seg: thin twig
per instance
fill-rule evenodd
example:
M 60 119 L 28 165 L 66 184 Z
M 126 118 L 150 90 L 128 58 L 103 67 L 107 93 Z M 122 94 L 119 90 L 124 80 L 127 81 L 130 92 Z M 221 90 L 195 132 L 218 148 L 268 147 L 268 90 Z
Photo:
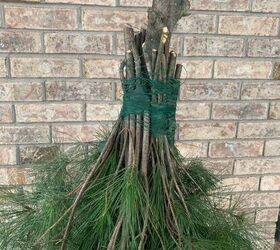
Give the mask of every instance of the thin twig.
M 116 240 L 120 230 L 122 223 L 123 220 L 121 219 L 119 219 L 117 224 L 116 225 L 113 233 L 107 248 L 107 250 L 114 250 L 115 248 Z
M 101 166 L 103 162 L 106 158 L 110 152 L 110 149 L 114 143 L 114 139 L 116 135 L 119 128 L 120 120 L 120 118 L 115 125 L 106 143 L 102 152 L 93 166 L 82 185 L 80 190 L 74 202 L 71 206 L 70 213 L 63 237 L 62 242 L 62 244 L 60 248 L 61 250 L 65 250 L 67 242 L 68 236 L 70 232 L 71 225 L 74 218 L 75 211 L 89 183 L 96 172 L 97 168 L 97 167 Z

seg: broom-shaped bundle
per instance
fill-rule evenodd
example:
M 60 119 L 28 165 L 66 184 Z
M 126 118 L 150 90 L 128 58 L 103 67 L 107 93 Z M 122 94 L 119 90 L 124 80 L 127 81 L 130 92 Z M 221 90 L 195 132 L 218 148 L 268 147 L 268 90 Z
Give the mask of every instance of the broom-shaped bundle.
M 148 54 L 145 44 L 145 29 L 135 35 L 132 27 L 126 27 L 124 31 L 125 37 L 125 60 L 121 63 L 120 72 L 124 94 L 124 104 L 120 115 L 101 151 L 95 149 L 87 153 L 79 152 L 79 157 L 60 155 L 52 161 L 41 164 L 35 169 L 36 177 L 32 192 L 24 191 L 9 192 L 3 189 L 0 193 L 6 204 L 11 205 L 8 210 L 3 209 L 0 213 L 1 224 L 0 229 L 0 249 L 27 249 L 94 250 L 98 249 L 143 250 L 173 249 L 208 250 L 263 249 L 264 245 L 255 228 L 246 221 L 241 214 L 236 214 L 232 208 L 223 208 L 220 203 L 224 202 L 217 196 L 213 199 L 219 180 L 205 169 L 199 161 L 192 161 L 187 166 L 174 145 L 176 103 L 179 91 L 179 81 L 183 67 L 176 63 L 176 53 L 168 48 L 170 38 L 167 27 L 163 29 L 159 47 Z
M 149 170 L 160 175 L 162 179 L 164 198 L 162 201 L 167 207 L 168 226 L 170 231 L 177 239 L 181 234 L 177 220 L 172 207 L 176 198 L 183 206 L 187 213 L 187 208 L 184 204 L 184 196 L 177 180 L 174 166 L 178 161 L 169 143 L 168 136 L 174 137 L 174 131 L 170 134 L 169 127 L 174 125 L 175 119 L 176 103 L 178 95 L 179 84 L 178 79 L 180 79 L 182 68 L 181 64 L 176 65 L 176 53 L 173 51 L 170 52 L 166 45 L 169 38 L 168 28 L 164 27 L 158 50 L 154 49 L 150 62 L 150 57 L 145 50 L 145 29 L 135 36 L 132 27 L 127 27 L 124 29 L 125 51 L 126 49 L 125 58 L 120 67 L 120 75 L 122 82 L 124 94 L 124 106 L 121 114 L 96 163 L 83 183 L 71 208 L 68 222 L 64 234 L 61 249 L 65 249 L 72 222 L 74 218 L 76 208 L 92 180 L 97 179 L 99 174 L 113 154 L 117 153 L 118 157 L 118 161 L 114 175 L 117 176 L 124 171 L 128 171 L 130 175 L 135 175 L 139 180 L 138 184 L 143 186 L 143 196 L 149 196 L 150 184 L 153 180 L 148 171 Z M 130 238 L 138 236 L 131 234 L 129 237 L 129 232 L 122 236 L 121 229 L 129 231 L 130 217 L 127 222 L 125 216 L 119 215 L 112 237 L 108 245 L 108 249 L 115 249 L 117 239 L 119 235 L 122 239 L 121 244 L 121 249 L 130 249 Z M 146 239 L 148 218 L 147 214 L 149 208 L 144 212 L 143 225 L 138 225 L 142 228 L 139 246 L 141 250 L 144 247 Z M 160 89 L 171 91 L 161 93 Z M 167 84 L 169 88 L 160 85 Z M 157 171 L 157 166 L 161 167 Z M 161 114 L 156 112 L 164 112 Z

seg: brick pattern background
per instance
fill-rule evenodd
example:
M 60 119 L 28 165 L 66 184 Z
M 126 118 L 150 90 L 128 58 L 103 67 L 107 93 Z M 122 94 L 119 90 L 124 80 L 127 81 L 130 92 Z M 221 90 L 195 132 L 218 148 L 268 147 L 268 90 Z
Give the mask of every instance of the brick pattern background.
M 224 183 L 232 186 L 234 192 L 230 200 L 235 201 L 242 195 L 244 202 L 244 207 L 252 211 L 255 222 L 262 224 L 267 228 L 267 239 L 273 239 L 280 200 L 280 6 L 279 0 L 191 0 L 191 15 L 180 20 L 173 38 L 172 45 L 180 57 L 180 61 L 184 66 L 184 70 L 177 115 L 178 122 L 177 143 L 183 155 L 188 158 L 198 157 L 204 160 L 206 166 L 224 178 Z M 121 101 L 120 84 L 118 78 L 118 66 L 123 56 L 123 46 L 122 27 L 126 22 L 138 28 L 147 22 L 147 7 L 151 5 L 151 0 L 0 0 L 0 185 L 23 185 L 29 182 L 25 170 L 26 165 L 38 151 L 46 152 L 51 145 L 70 144 L 78 141 L 89 142 L 97 139 L 99 129 L 112 124 L 119 112 Z

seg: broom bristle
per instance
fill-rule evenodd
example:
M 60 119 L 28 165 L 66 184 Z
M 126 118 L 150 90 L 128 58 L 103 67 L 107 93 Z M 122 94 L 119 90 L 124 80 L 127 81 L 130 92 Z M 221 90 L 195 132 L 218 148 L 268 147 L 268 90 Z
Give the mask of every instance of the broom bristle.
M 150 187 L 148 196 L 145 190 L 140 172 L 132 168 L 125 168 L 115 174 L 118 157 L 114 154 L 107 160 L 102 172 L 98 177 L 93 179 L 78 207 L 68 240 L 67 249 L 105 249 L 110 245 L 110 249 L 137 249 L 144 239 L 143 249 L 155 250 L 162 249 L 204 249 L 231 250 L 242 249 L 247 250 L 265 249 L 267 243 L 261 239 L 259 230 L 244 218 L 230 209 L 221 209 L 213 199 L 219 180 L 212 174 L 203 168 L 201 162 L 193 161 L 184 169 L 178 168 L 176 178 L 184 195 L 184 203 L 178 198 L 173 184 L 164 177 L 167 170 L 165 165 L 156 165 L 149 173 L 149 179 Z M 36 182 L 34 184 L 32 191 L 19 189 L 13 190 L 2 188 L 1 193 L 2 208 L 0 212 L 0 249 L 20 249 L 24 250 L 33 249 L 58 249 L 67 220 L 67 215 L 42 238 L 41 236 L 62 216 L 72 203 L 75 197 L 71 191 L 80 184 L 84 173 L 89 170 L 96 160 L 98 153 L 94 152 L 86 153 L 81 153 L 79 149 L 76 155 L 70 157 L 61 153 L 54 160 L 37 165 L 32 168 Z M 115 235 L 114 244 L 112 244 L 112 235 Z M 145 237 L 141 237 L 145 226 Z

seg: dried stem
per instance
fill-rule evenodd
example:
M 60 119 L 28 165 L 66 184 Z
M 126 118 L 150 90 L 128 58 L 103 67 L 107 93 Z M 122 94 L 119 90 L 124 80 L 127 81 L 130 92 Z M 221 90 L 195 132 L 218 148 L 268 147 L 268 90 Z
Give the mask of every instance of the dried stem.
M 176 79 L 180 80 L 181 79 L 181 75 L 183 67 L 181 64 L 177 64 L 176 68 L 175 77 Z
M 170 79 L 174 78 L 175 77 L 176 65 L 176 60 L 177 56 L 175 52 L 173 51 L 170 52 L 169 60 L 168 69 L 167 78 Z
M 72 222 L 74 218 L 75 210 L 84 194 L 89 183 L 95 174 L 98 169 L 102 164 L 106 158 L 107 158 L 110 153 L 115 141 L 115 137 L 117 136 L 120 123 L 120 119 L 119 118 L 113 129 L 101 153 L 96 162 L 87 176 L 81 187 L 81 188 L 76 198 L 71 207 L 70 213 L 63 237 L 62 242 L 62 244 L 60 248 L 61 250 L 65 250 L 66 248 L 67 240 L 69 235 Z
M 158 80 L 160 72 L 161 65 L 162 59 L 162 55 L 164 52 L 164 50 L 165 44 L 168 38 L 169 32 L 167 27 L 164 27 L 162 31 L 162 33 L 158 49 L 158 54 L 156 62 L 154 71 L 155 79 Z
M 117 237 L 119 233 L 122 223 L 122 219 L 119 219 L 117 224 L 116 225 L 114 230 L 110 241 L 108 245 L 107 250 L 114 250 L 115 248 Z

